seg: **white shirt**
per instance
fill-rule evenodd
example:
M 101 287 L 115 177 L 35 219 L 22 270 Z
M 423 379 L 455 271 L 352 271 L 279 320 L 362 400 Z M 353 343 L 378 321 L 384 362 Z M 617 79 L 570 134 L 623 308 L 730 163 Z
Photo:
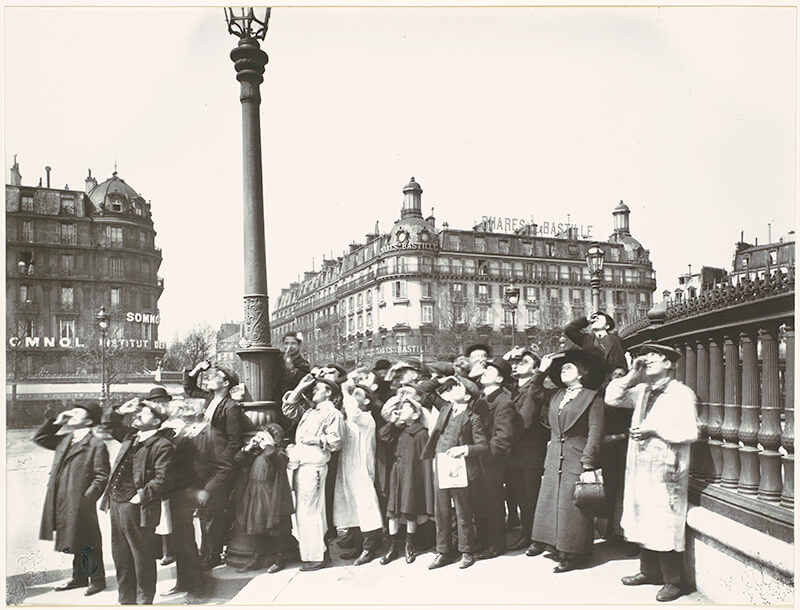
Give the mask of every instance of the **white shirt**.
M 143 431 L 138 431 L 137 435 L 134 442 L 137 443 L 141 443 L 145 441 L 157 433 L 159 429 L 153 429 L 149 430 Z
M 90 431 L 90 427 L 85 427 L 74 430 L 72 434 L 73 434 L 71 444 L 74 444 L 84 439 Z

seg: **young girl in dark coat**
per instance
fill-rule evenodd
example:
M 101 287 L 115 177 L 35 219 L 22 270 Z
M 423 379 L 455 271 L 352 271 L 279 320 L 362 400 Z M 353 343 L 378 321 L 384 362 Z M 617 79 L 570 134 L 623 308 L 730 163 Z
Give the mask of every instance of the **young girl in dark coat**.
M 428 433 L 423 423 L 423 415 L 420 394 L 410 387 L 401 389 L 406 392 L 388 415 L 388 422 L 379 431 L 380 441 L 394 447 L 394 458 L 389 477 L 387 508 L 388 532 L 391 540 L 389 550 L 379 563 L 386 565 L 399 555 L 398 533 L 401 522 L 406 524 L 405 558 L 407 563 L 412 563 L 416 557 L 414 538 L 418 525 L 433 519 L 434 507 L 433 477 L 431 460 L 419 458 L 428 438 Z
M 274 559 L 267 569 L 268 573 L 275 573 L 284 567 L 284 554 L 291 532 L 291 515 L 294 511 L 287 471 L 288 458 L 283 448 L 283 429 L 278 424 L 268 423 L 236 454 L 235 461 L 249 472 L 239 499 L 234 527 L 236 531 L 256 538 L 255 543 L 256 552 L 250 562 L 237 570 L 241 572 L 260 569 L 266 566 L 265 560 L 271 546 L 274 550 Z

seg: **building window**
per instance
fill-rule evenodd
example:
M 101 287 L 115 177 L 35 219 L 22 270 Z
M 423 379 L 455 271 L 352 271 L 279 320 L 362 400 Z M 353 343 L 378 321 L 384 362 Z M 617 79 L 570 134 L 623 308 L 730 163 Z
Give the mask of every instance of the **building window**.
M 29 195 L 21 195 L 21 211 L 26 212 L 34 212 L 34 200 L 33 196 Z
M 124 273 L 124 268 L 123 259 L 119 257 L 111 257 L 109 260 L 109 275 L 112 277 L 119 278 L 123 277 Z
M 512 312 L 510 309 L 506 308 L 505 310 L 504 308 L 504 324 L 508 326 L 513 324 L 513 319 Z
M 121 304 L 121 288 L 112 288 L 110 293 L 111 307 L 119 307 Z
M 547 257 L 554 257 L 555 255 L 555 247 L 553 243 L 547 243 L 545 253 Z
M 121 227 L 116 227 L 106 226 L 106 234 L 109 247 L 123 247 L 123 231 Z
M 475 275 L 475 261 L 472 259 L 466 259 L 464 262 L 464 271 L 465 275 Z
M 452 286 L 452 293 L 453 299 L 464 299 L 464 287 L 463 283 L 454 283 Z
M 778 259 L 778 253 L 777 249 L 774 249 L 769 251 L 769 259 L 770 265 L 777 265 Z
M 568 254 L 572 257 L 577 257 L 579 254 L 579 249 L 577 244 L 568 244 Z
M 508 254 L 509 252 L 509 241 L 507 240 L 499 240 L 499 253 L 502 254 Z
M 392 282 L 392 295 L 394 299 L 401 299 L 406 298 L 406 282 L 402 280 L 399 280 Z
M 357 317 L 357 327 L 358 329 L 363 331 L 364 327 L 364 322 L 363 315 L 359 313 Z
M 449 246 L 452 250 L 457 251 L 461 251 L 461 242 L 460 235 L 455 234 L 451 234 L 449 237 Z
M 115 197 L 110 200 L 109 205 L 110 210 L 116 212 L 121 212 L 123 207 L 122 201 L 119 197 Z
M 524 296 L 524 300 L 534 302 L 539 301 L 540 291 L 539 287 L 527 287 L 527 286 L 523 288 Z
M 489 288 L 487 284 L 477 284 L 477 291 L 476 295 L 479 300 L 489 300 Z
M 367 329 L 372 329 L 373 327 L 373 320 L 372 313 L 368 312 L 366 316 L 366 323 Z
M 28 285 L 20 285 L 19 299 L 20 303 L 24 303 L 30 300 L 30 290 Z
M 527 311 L 527 326 L 536 326 L 537 322 L 536 317 L 536 310 L 532 308 L 528 308 Z
M 526 241 L 522 243 L 522 247 L 523 253 L 526 256 L 533 256 L 533 246 L 532 242 L 528 242 Z
M 453 305 L 453 316 L 454 322 L 459 324 L 463 324 L 465 320 L 464 317 L 464 311 L 462 305 Z
M 408 337 L 407 333 L 396 333 L 396 343 L 398 347 L 404 347 L 408 345 Z
M 363 307 L 363 297 L 361 293 L 359 293 L 356 298 L 356 305 L 359 310 Z
M 61 266 L 62 272 L 66 275 L 72 275 L 74 271 L 74 256 L 70 254 L 61 254 Z
M 432 286 L 432 282 L 422 282 L 422 298 L 433 298 Z
M 741 258 L 742 266 L 745 269 L 747 269 L 749 265 L 749 257 L 750 256 L 746 255 Z
M 429 324 L 433 322 L 433 306 L 429 304 L 423 304 L 422 307 L 422 324 Z
M 503 276 L 507 278 L 511 276 L 512 273 L 511 268 L 512 270 L 511 263 L 509 262 L 502 262 L 501 265 L 501 271 Z
M 378 294 L 377 299 L 378 297 L 378 302 L 380 303 L 384 302 L 384 285 L 380 283 L 376 289 Z
M 614 292 L 614 302 L 615 306 L 620 305 L 625 305 L 626 301 L 626 292 L 619 290 Z
M 61 306 L 64 308 L 72 309 L 74 305 L 74 289 L 71 287 L 61 287 Z
M 138 203 L 134 203 L 134 211 L 137 216 L 144 216 L 144 210 L 143 206 Z
M 420 257 L 420 271 L 424 273 L 431 273 L 433 268 L 432 261 L 431 257 Z
M 139 235 L 139 248 L 142 249 L 146 249 L 147 247 L 147 236 L 146 232 L 140 230 Z M 141 209 L 137 205 L 137 210 Z
M 59 320 L 59 335 L 61 339 L 65 339 L 74 340 L 75 336 L 75 322 L 74 318 L 69 320 Z
M 150 266 L 149 261 L 145 260 L 141 260 L 141 273 L 145 278 L 149 278 L 150 272 Z
M 63 214 L 75 216 L 75 199 L 72 197 L 61 197 L 61 210 Z
M 479 307 L 479 318 L 480 324 L 486 325 L 487 324 L 491 324 L 491 309 L 487 307 Z
M 141 307 L 144 309 L 148 309 L 153 308 L 152 297 L 152 293 L 148 290 L 143 290 L 141 293 Z
M 550 288 L 548 294 L 549 300 L 554 301 L 559 301 L 560 299 L 560 289 L 558 288 Z
M 35 323 L 32 319 L 24 320 L 24 337 L 32 337 L 36 336 L 36 328 Z
M 461 275 L 463 272 L 463 263 L 461 259 L 453 259 L 452 264 L 452 273 L 454 274 Z
M 22 241 L 29 242 L 34 242 L 34 234 L 33 225 L 32 221 L 23 221 L 21 228 L 21 235 Z
M 478 252 L 486 252 L 486 245 L 485 238 L 481 237 L 476 237 L 475 240 L 475 251 Z

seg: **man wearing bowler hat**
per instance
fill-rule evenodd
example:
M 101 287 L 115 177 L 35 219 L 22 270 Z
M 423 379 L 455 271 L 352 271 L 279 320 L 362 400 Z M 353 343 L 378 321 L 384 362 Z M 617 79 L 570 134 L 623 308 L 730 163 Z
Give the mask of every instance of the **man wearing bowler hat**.
M 617 368 L 627 372 L 627 362 L 625 358 L 625 351 L 619 336 L 611 331 L 615 328 L 615 320 L 604 311 L 593 312 L 587 317 L 579 318 L 568 324 L 564 329 L 564 333 L 579 347 L 586 349 L 593 349 L 603 354 L 606 367 L 606 375 L 610 376 Z M 584 332 L 588 326 L 591 332 Z
M 623 585 L 663 584 L 656 596 L 656 601 L 671 601 L 683 595 L 683 553 L 685 546 L 685 525 L 688 503 L 688 477 L 691 443 L 697 439 L 696 398 L 692 389 L 673 378 L 674 366 L 682 354 L 668 345 L 645 343 L 641 347 L 629 373 L 610 382 L 605 393 L 605 401 L 611 407 L 633 409 L 626 464 L 623 510 L 621 524 L 626 539 L 640 545 L 640 573 L 622 578 Z
M 73 404 L 73 408 L 46 420 L 33 437 L 35 443 L 55 452 L 46 494 L 40 529 L 40 539 L 51 540 L 55 531 L 55 550 L 73 555 L 72 577 L 66 584 L 56 587 L 57 592 L 86 586 L 85 596 L 90 596 L 105 589 L 106 583 L 103 560 L 101 532 L 99 528 L 96 504 L 107 484 L 110 468 L 108 451 L 102 438 L 93 434 L 92 428 L 100 423 L 102 411 L 96 400 Z
M 500 357 L 485 361 L 485 367 L 481 375 L 482 398 L 486 405 L 483 411 L 484 427 L 489 446 L 489 452 L 481 458 L 483 491 L 482 497 L 475 503 L 478 545 L 485 548 L 477 555 L 477 559 L 489 559 L 505 553 L 505 525 L 504 484 L 507 464 L 515 433 L 515 411 L 510 393 L 504 388 L 511 379 L 511 366 L 508 361 Z

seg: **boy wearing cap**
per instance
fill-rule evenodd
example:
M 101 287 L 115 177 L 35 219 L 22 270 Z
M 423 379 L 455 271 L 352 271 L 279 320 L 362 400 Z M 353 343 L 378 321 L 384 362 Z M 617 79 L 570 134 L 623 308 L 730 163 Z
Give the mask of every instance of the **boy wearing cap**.
M 294 388 L 303 376 L 310 372 L 311 368 L 308 362 L 303 356 L 300 351 L 303 339 L 301 333 L 294 331 L 290 331 L 285 334 L 282 339 L 283 352 L 282 365 L 280 369 L 277 382 L 278 396 L 282 396 L 288 391 Z
M 623 377 L 611 381 L 606 389 L 605 400 L 608 406 L 633 409 L 626 464 L 623 510 L 621 523 L 626 540 L 640 544 L 640 573 L 622 578 L 623 585 L 664 584 L 655 597 L 657 601 L 671 601 L 683 595 L 683 552 L 685 548 L 685 525 L 688 506 L 688 477 L 691 443 L 697 439 L 696 396 L 690 388 L 673 378 L 672 373 L 681 352 L 665 345 L 645 343 L 634 361 L 630 372 Z
M 448 403 L 440 412 L 435 425 L 421 455 L 421 459 L 434 459 L 443 452 L 450 458 L 465 458 L 467 474 L 467 487 L 440 488 L 438 475 L 434 477 L 435 488 L 436 556 L 428 569 L 437 569 L 452 562 L 451 540 L 450 501 L 454 502 L 456 511 L 458 535 L 458 550 L 461 554 L 460 568 L 467 568 L 474 564 L 474 555 L 476 536 L 469 486 L 475 484 L 480 475 L 480 466 L 477 459 L 488 453 L 489 448 L 481 418 L 471 409 L 471 403 L 480 396 L 477 386 L 467 378 L 451 377 L 442 386 L 442 396 Z
M 234 457 L 244 443 L 243 435 L 249 424 L 239 405 L 230 395 L 231 388 L 239 384 L 238 376 L 233 372 L 204 360 L 199 363 L 190 371 L 184 371 L 183 387 L 187 397 L 204 398 L 206 402 L 204 420 L 208 425 L 207 431 L 210 454 L 200 457 L 203 487 L 197 494 L 202 532 L 201 555 L 203 568 L 210 569 L 222 563 L 221 554 L 227 540 L 232 516 L 227 510 L 228 501 L 234 482 Z M 207 391 L 199 389 L 196 376 L 203 370 L 207 383 Z
M 505 359 L 497 357 L 486 361 L 484 370 L 480 378 L 482 389 L 482 397 L 486 404 L 483 422 L 490 450 L 481 460 L 483 489 L 482 500 L 476 507 L 482 509 L 476 514 L 478 543 L 485 543 L 485 548 L 478 554 L 477 559 L 489 559 L 505 553 L 505 512 L 503 487 L 508 457 L 515 436 L 515 412 L 510 393 L 503 387 L 511 378 L 511 366 Z
M 73 554 L 72 578 L 67 583 L 55 588 L 60 591 L 89 586 L 84 595 L 89 596 L 105 589 L 106 584 L 102 552 L 102 541 L 98 521 L 96 503 L 106 486 L 110 468 L 108 452 L 104 441 L 92 434 L 92 427 L 100 423 L 101 409 L 96 401 L 88 401 L 47 420 L 39 429 L 33 439 L 35 443 L 55 452 L 46 494 L 40 529 L 40 539 L 52 541 L 55 530 L 55 547 L 57 551 Z
M 133 415 L 132 432 L 124 439 L 117 455 L 101 505 L 102 510 L 110 509 L 112 551 L 118 582 L 118 604 L 153 604 L 156 584 L 156 559 L 161 547 L 155 529 L 161 520 L 162 500 L 170 490 L 174 479 L 174 445 L 158 431 L 162 423 L 168 416 L 165 407 L 154 402 L 134 403 L 128 402 L 117 410 L 120 415 Z

